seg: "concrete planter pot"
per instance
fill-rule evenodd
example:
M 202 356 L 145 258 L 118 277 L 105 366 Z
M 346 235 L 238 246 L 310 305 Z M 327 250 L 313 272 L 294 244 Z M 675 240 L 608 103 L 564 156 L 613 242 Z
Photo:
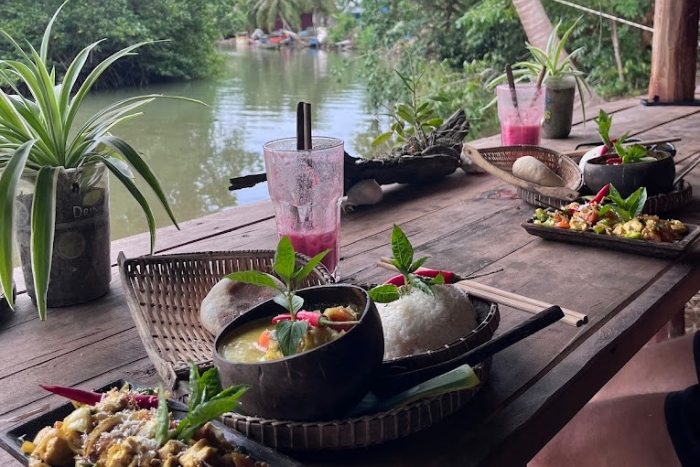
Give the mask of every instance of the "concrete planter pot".
M 576 87 L 574 78 L 568 76 L 560 78 L 550 78 L 545 81 L 546 90 L 544 119 L 542 127 L 542 133 L 543 137 L 553 139 L 560 139 L 569 137 L 572 126 L 573 107 Z

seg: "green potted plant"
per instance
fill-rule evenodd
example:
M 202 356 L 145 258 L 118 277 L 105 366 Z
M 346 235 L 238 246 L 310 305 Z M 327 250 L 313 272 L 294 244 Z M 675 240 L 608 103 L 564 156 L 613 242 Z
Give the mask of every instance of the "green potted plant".
M 141 114 L 134 111 L 162 95 L 148 95 L 123 99 L 98 111 L 78 127 L 76 116 L 88 92 L 102 73 L 114 62 L 132 53 L 147 42 L 135 44 L 112 55 L 96 66 L 78 87 L 77 82 L 91 53 L 102 41 L 90 44 L 78 53 L 59 83 L 56 70 L 48 66 L 48 52 L 52 26 L 65 3 L 55 12 L 47 26 L 38 51 L 30 45 L 25 51 L 6 31 L 0 30 L 0 35 L 15 47 L 22 59 L 0 61 L 0 79 L 13 90 L 10 94 L 0 90 L 0 249 L 0 280 L 5 296 L 12 307 L 12 231 L 16 229 L 23 271 L 28 292 L 38 307 L 40 319 L 45 319 L 47 307 L 68 305 L 91 300 L 107 293 L 111 276 L 108 197 L 108 172 L 112 173 L 128 190 L 145 212 L 151 236 L 151 253 L 155 243 L 155 220 L 148 202 L 134 183 L 132 169 L 141 176 L 154 192 L 176 226 L 176 221 L 159 182 L 145 161 L 128 142 L 109 133 L 116 125 Z
M 513 74 L 518 82 L 526 80 L 534 82 L 545 68 L 544 84 L 546 88 L 544 121 L 542 128 L 543 136 L 547 138 L 566 138 L 570 133 L 572 125 L 573 109 L 576 90 L 578 91 L 585 121 L 585 108 L 584 89 L 590 92 L 590 88 L 585 78 L 585 74 L 574 67 L 573 60 L 585 52 L 582 47 L 574 50 L 563 59 L 561 58 L 569 38 L 580 19 L 567 29 L 558 41 L 558 35 L 561 25 L 561 20 L 555 25 L 550 35 L 545 50 L 526 43 L 526 46 L 531 55 L 531 60 L 518 62 L 513 65 Z M 506 81 L 506 75 L 502 74 L 493 79 L 486 86 L 491 89 Z

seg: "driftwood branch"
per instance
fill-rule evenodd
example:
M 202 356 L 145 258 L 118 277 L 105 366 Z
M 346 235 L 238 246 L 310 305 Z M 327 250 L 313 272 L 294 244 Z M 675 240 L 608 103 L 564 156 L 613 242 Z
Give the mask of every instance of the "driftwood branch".
M 406 183 L 423 183 L 435 180 L 452 173 L 460 166 L 460 157 L 462 144 L 469 131 L 469 125 L 464 110 L 459 110 L 439 127 L 428 135 L 428 147 L 422 148 L 416 139 L 412 139 L 402 146 L 393 149 L 390 153 L 379 155 L 371 159 L 357 158 L 345 153 L 344 174 L 344 187 L 345 191 L 360 181 L 366 179 L 375 179 L 379 184 Z M 251 187 L 266 180 L 266 173 L 230 178 L 229 191 Z

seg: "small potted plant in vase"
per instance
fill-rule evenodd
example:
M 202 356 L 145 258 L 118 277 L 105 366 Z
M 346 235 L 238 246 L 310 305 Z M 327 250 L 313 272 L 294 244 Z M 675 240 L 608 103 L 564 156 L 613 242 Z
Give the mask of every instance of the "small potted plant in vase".
M 577 89 L 585 121 L 585 108 L 584 89 L 590 93 L 590 88 L 585 78 L 585 74 L 574 67 L 573 61 L 584 52 L 584 48 L 577 48 L 562 59 L 567 42 L 578 23 L 578 19 L 573 25 L 566 30 L 559 40 L 558 35 L 561 25 L 561 20 L 555 25 L 550 35 L 545 49 L 538 48 L 528 43 L 526 46 L 531 55 L 531 60 L 518 62 L 513 65 L 513 74 L 517 81 L 529 80 L 533 82 L 544 72 L 545 98 L 545 108 L 542 135 L 546 138 L 560 139 L 569 137 L 572 126 L 575 95 Z M 487 86 L 493 88 L 507 80 L 504 74 L 492 79 Z
M 609 132 L 612 125 L 612 117 L 601 109 L 598 118 L 595 119 L 603 144 L 588 151 L 582 158 L 579 165 L 583 173 L 584 183 L 593 192 L 597 192 L 608 184 L 614 185 L 622 197 L 627 197 L 641 187 L 645 187 L 649 197 L 664 193 L 672 191 L 675 175 L 675 166 L 672 155 L 668 152 L 657 149 L 652 150 L 639 144 L 625 145 L 629 132 L 616 139 L 611 139 Z
M 64 3 L 50 19 L 38 51 L 31 46 L 26 51 L 6 32 L 0 30 L 0 36 L 12 44 L 22 59 L 18 61 L 3 60 L 0 75 L 14 93 L 0 92 L 0 208 L 2 215 L 0 225 L 0 279 L 3 291 L 12 307 L 12 241 L 15 228 L 27 291 L 38 307 L 40 319 L 45 319 L 46 307 L 71 305 L 94 299 L 107 293 L 111 277 L 108 172 L 112 173 L 128 190 L 145 212 L 151 235 L 151 252 L 155 241 L 155 222 L 149 203 L 134 183 L 132 169 L 141 176 L 152 189 L 172 220 L 177 225 L 160 183 L 144 160 L 129 143 L 109 133 L 116 125 L 139 115 L 137 109 L 162 95 L 151 95 L 127 98 L 101 109 L 78 127 L 76 117 L 87 94 L 100 75 L 113 63 L 147 43 L 138 43 L 113 54 L 95 67 L 78 87 L 77 82 L 91 53 L 101 41 L 90 44 L 79 52 L 67 69 L 61 82 L 57 81 L 55 69 L 48 66 L 48 52 L 52 26 Z M 27 89 L 26 97 L 19 89 Z

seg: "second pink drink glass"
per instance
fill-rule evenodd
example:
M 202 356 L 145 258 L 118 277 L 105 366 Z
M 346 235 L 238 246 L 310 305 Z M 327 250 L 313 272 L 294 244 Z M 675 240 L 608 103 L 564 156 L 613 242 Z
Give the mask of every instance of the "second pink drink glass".
M 343 193 L 344 173 L 344 145 L 342 140 L 325 137 L 312 137 L 312 150 L 296 150 L 297 142 L 295 138 L 278 139 L 264 144 L 264 154 L 269 194 L 274 205 L 277 228 L 280 238 L 285 235 L 289 237 L 296 251 L 311 257 L 327 249 L 331 250 L 322 261 L 328 270 L 337 278 L 340 242 L 340 204 Z
M 541 125 L 544 117 L 545 87 L 541 86 L 539 90 L 535 84 L 516 84 L 515 93 L 506 85 L 501 85 L 497 87 L 498 112 L 501 129 L 501 142 L 502 146 L 521 145 L 539 145 Z

